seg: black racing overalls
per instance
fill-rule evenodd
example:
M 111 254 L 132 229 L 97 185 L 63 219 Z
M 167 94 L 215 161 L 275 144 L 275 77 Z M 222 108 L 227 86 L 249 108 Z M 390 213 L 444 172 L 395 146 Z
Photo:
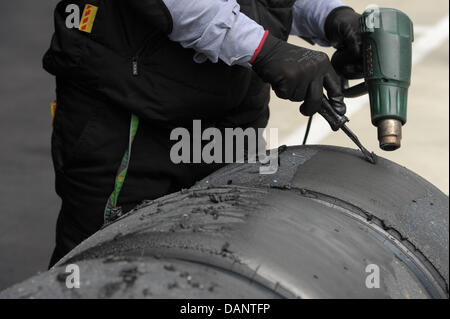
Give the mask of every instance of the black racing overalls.
M 270 94 L 269 85 L 262 82 L 253 71 L 239 66 L 230 67 L 221 62 L 197 64 L 193 60 L 194 50 L 181 48 L 180 44 L 170 41 L 167 36 L 172 28 L 171 15 L 161 0 L 101 0 L 81 1 L 60 1 L 55 11 L 55 31 L 50 48 L 43 58 L 44 69 L 56 76 L 57 107 L 53 123 L 52 154 L 56 177 L 56 191 L 63 201 L 57 224 L 56 245 L 51 265 L 103 225 L 105 206 L 114 188 L 117 172 L 129 147 L 130 123 L 133 114 L 139 119 L 139 125 L 133 144 L 127 173 L 117 204 L 125 213 L 145 199 L 154 199 L 190 186 L 221 166 L 218 164 L 173 164 L 169 155 L 175 141 L 170 141 L 170 131 L 176 127 L 185 127 L 191 131 L 193 119 L 201 119 L 203 127 L 231 128 L 242 127 L 262 128 L 266 126 L 269 114 L 268 106 Z M 240 0 L 241 11 L 261 24 L 274 35 L 282 39 L 287 39 L 292 21 L 292 6 L 295 0 Z M 77 4 L 82 10 L 87 3 L 98 7 L 92 32 L 88 33 L 66 26 L 68 4 Z

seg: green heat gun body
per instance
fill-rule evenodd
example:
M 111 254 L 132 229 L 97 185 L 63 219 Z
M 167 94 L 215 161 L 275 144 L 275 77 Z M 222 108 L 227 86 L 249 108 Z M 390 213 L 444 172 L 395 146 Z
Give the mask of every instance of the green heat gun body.
M 395 9 L 377 7 L 366 10 L 361 16 L 361 26 L 363 45 L 364 71 L 365 82 L 343 91 L 346 97 L 356 97 L 368 93 L 370 98 L 371 116 L 372 124 L 378 128 L 378 137 L 380 148 L 386 151 L 392 151 L 401 147 L 402 126 L 406 124 L 407 118 L 407 111 L 408 91 L 411 80 L 412 56 L 412 43 L 414 39 L 413 23 L 407 15 L 400 11 Z

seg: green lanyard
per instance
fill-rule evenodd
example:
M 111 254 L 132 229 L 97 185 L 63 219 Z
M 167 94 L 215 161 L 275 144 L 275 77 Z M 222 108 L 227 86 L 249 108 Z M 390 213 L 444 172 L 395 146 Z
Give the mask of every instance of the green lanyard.
M 118 198 L 119 195 L 124 183 L 128 169 L 130 161 L 132 145 L 136 135 L 138 129 L 139 123 L 139 118 L 133 114 L 131 118 L 128 148 L 123 156 L 122 161 L 116 176 L 115 181 L 114 189 L 107 202 L 104 213 L 104 218 L 105 224 L 113 220 L 121 215 L 121 208 L 117 206 Z

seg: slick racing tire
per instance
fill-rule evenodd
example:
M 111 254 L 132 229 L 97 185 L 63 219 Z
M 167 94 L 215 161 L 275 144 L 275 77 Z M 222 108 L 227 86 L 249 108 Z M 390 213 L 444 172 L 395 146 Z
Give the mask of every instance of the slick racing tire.
M 274 174 L 260 174 L 260 164 L 234 164 L 223 168 L 189 189 L 144 203 L 92 236 L 72 251 L 52 269 L 0 293 L 0 298 L 238 298 L 448 298 L 448 197 L 431 184 L 405 168 L 379 157 L 375 165 L 365 162 L 358 151 L 343 148 L 319 146 L 280 148 L 278 171 Z M 75 273 L 79 276 L 79 289 L 69 289 Z

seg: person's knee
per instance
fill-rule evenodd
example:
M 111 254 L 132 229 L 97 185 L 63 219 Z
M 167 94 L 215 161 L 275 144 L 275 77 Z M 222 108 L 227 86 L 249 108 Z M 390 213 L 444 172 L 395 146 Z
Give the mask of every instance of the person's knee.
M 72 207 L 63 202 L 61 210 L 59 214 L 56 229 L 56 244 L 51 258 L 49 267 L 51 267 L 83 241 L 101 228 L 103 224 L 103 213 L 101 208 L 92 206 L 84 208 Z

